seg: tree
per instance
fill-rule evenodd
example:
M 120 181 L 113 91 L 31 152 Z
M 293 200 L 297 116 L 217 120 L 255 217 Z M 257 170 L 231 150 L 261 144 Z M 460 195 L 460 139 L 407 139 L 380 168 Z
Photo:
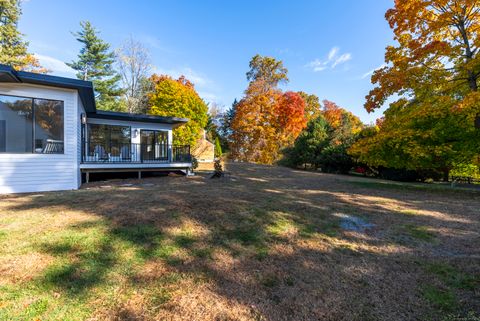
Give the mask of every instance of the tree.
M 276 132 L 278 136 L 278 141 L 281 145 L 280 147 L 291 145 L 305 127 L 307 122 L 305 115 L 305 103 L 302 97 L 298 93 L 289 91 L 282 94 L 279 98 L 274 110 L 274 116 L 276 117 L 276 121 L 272 125 L 276 128 Z
M 386 48 L 385 60 L 389 65 L 374 72 L 371 82 L 377 86 L 369 93 L 365 107 L 369 112 L 379 107 L 391 96 L 396 94 L 419 98 L 433 94 L 440 95 L 460 94 L 459 101 L 466 99 L 468 95 L 478 91 L 478 80 L 480 76 L 480 58 L 479 54 L 480 36 L 478 29 L 480 22 L 480 9 L 476 0 L 455 1 L 451 0 L 407 0 L 395 2 L 395 8 L 388 10 L 386 14 L 386 18 L 394 32 L 398 46 L 390 46 Z
M 309 166 L 315 169 L 321 168 L 325 172 L 347 173 L 354 166 L 354 161 L 347 151 L 355 140 L 362 129 L 363 125 L 359 118 L 331 101 L 325 100 L 324 105 L 319 116 L 308 123 L 307 128 L 296 138 L 293 148 L 284 150 L 284 159 L 283 164 L 295 167 L 302 166 L 306 168 Z
M 208 116 L 207 125 L 205 126 L 206 136 L 209 141 L 213 142 L 220 136 L 219 131 L 219 125 L 223 116 L 222 115 L 221 108 L 217 103 L 213 102 L 209 104 Z
M 480 9 L 476 0 L 455 1 L 451 0 L 406 0 L 395 2 L 395 7 L 387 11 L 386 17 L 394 33 L 398 45 L 387 47 L 385 56 L 386 66 L 373 73 L 372 82 L 375 86 L 366 98 L 365 109 L 371 111 L 380 107 L 392 96 L 397 96 L 386 112 L 378 134 L 358 142 L 351 151 L 370 164 L 380 164 L 395 168 L 442 170 L 446 179 L 449 169 L 457 162 L 471 160 L 479 151 L 479 133 L 474 127 L 474 121 L 480 110 L 478 83 L 480 75 L 480 58 L 479 54 L 480 36 L 478 29 L 480 22 Z
M 218 135 L 215 139 L 215 157 L 217 158 L 221 157 L 223 153 L 222 150 L 220 142 Z
M 45 73 L 47 70 L 41 67 L 39 62 L 32 54 L 28 53 L 28 42 L 22 41 L 22 35 L 18 29 L 18 21 L 21 14 L 20 1 L 18 0 L 2 0 L 0 3 L 0 63 L 12 66 L 14 69 L 35 72 Z
M 280 158 L 280 150 L 292 144 L 306 124 L 304 113 L 304 103 L 302 98 L 296 93 L 292 92 L 282 93 L 280 90 L 266 86 L 263 81 L 258 80 L 250 84 L 247 90 L 244 98 L 238 103 L 232 125 L 233 132 L 231 149 L 233 157 L 241 160 L 268 164 L 272 164 Z
M 321 107 L 319 99 L 316 95 L 312 94 L 308 94 L 302 91 L 298 92 L 298 93 L 303 99 L 305 103 L 305 118 L 309 121 L 318 117 L 321 113 Z
M 127 111 L 131 113 L 143 113 L 147 108 L 144 97 L 146 96 L 147 83 L 148 74 L 151 68 L 150 55 L 148 49 L 139 42 L 130 37 L 124 43 L 116 52 L 117 64 L 124 88 L 124 96 Z
M 182 75 L 178 80 L 165 75 L 152 75 L 150 79 L 154 85 L 154 89 L 149 95 L 149 103 L 150 107 L 148 113 L 152 115 L 189 118 L 189 122 L 173 130 L 173 139 L 176 144 L 182 144 L 194 146 L 200 137 L 201 131 L 207 125 L 208 117 L 208 107 L 195 90 L 194 85 Z
M 288 82 L 287 71 L 282 62 L 270 57 L 255 55 L 250 62 L 250 69 L 247 73 L 247 78 L 250 82 L 243 98 L 235 106 L 235 114 L 231 122 L 232 135 L 230 148 L 232 157 L 240 160 L 270 164 L 278 160 L 282 149 L 292 144 L 306 124 L 305 113 L 305 104 L 302 98 L 298 93 L 290 92 L 283 93 L 277 86 L 280 82 Z
M 480 137 L 478 130 L 474 129 L 469 122 L 468 115 L 457 108 L 452 108 L 452 98 L 440 100 L 432 97 L 435 103 L 425 102 L 409 102 L 405 100 L 396 102 L 385 112 L 385 116 L 378 130 L 355 143 L 349 152 L 362 162 L 372 166 L 421 171 L 437 171 L 443 173 L 444 180 L 448 180 L 450 170 L 458 164 L 471 164 L 478 152 L 478 141 Z
M 262 80 L 251 82 L 245 93 L 245 97 L 240 100 L 236 107 L 235 116 L 232 121 L 232 127 L 233 131 L 231 148 L 231 155 L 234 159 L 238 159 L 244 161 L 265 163 L 269 164 L 273 163 L 276 159 L 277 144 L 275 134 L 275 128 L 271 125 L 275 123 L 274 114 L 275 105 L 281 93 L 278 89 L 266 86 Z
M 98 37 L 99 32 L 88 21 L 80 22 L 81 30 L 73 34 L 82 45 L 77 61 L 65 63 L 73 69 L 78 71 L 77 78 L 85 80 L 92 80 L 96 96 L 96 101 L 98 109 L 113 110 L 119 110 L 121 106 L 118 98 L 122 95 L 123 91 L 119 86 L 119 82 L 122 77 L 114 70 L 115 57 L 115 53 L 110 50 L 110 45 Z
M 250 70 L 246 74 L 248 81 L 253 82 L 261 80 L 263 84 L 269 87 L 277 87 L 278 84 L 284 82 L 288 82 L 288 70 L 283 66 L 283 62 L 275 59 L 276 58 L 262 56 L 257 54 L 251 59 L 249 64 Z
M 301 166 L 305 168 L 310 166 L 316 169 L 320 166 L 320 156 L 322 152 L 329 143 L 329 138 L 330 126 L 324 117 L 321 115 L 316 118 L 309 121 L 306 128 L 301 133 L 295 141 L 294 145 L 292 147 L 288 147 L 282 151 L 284 158 L 282 159 L 281 164 L 292 167 L 297 167 Z
M 349 125 L 348 131 L 356 135 L 364 126 L 360 119 L 356 116 L 350 112 L 343 108 L 339 106 L 334 102 L 327 100 L 323 100 L 323 107 L 321 113 L 326 118 L 329 123 L 334 129 L 339 128 L 345 129 L 345 123 L 348 121 Z
M 228 110 L 223 113 L 221 119 L 220 118 L 219 134 L 222 138 L 223 144 L 222 148 L 223 150 L 228 149 L 229 151 L 229 147 L 232 143 L 233 130 L 232 126 L 232 122 L 235 116 L 236 110 L 238 103 L 237 99 L 235 99 L 231 106 Z

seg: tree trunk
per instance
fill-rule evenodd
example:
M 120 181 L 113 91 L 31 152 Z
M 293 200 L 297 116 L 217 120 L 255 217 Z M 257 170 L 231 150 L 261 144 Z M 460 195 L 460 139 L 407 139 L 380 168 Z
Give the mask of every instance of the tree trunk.
M 449 175 L 450 169 L 444 169 L 443 172 L 443 180 L 444 182 L 448 182 L 449 180 Z

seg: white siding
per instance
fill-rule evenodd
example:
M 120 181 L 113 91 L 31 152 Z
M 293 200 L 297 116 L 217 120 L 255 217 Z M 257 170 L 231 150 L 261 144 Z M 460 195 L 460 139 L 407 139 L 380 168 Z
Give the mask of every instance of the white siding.
M 77 126 L 77 153 L 76 170 L 75 168 L 77 175 L 77 185 L 78 189 L 81 186 L 82 182 L 81 171 L 80 166 L 82 158 L 82 138 L 81 129 L 82 131 L 81 117 L 82 113 L 86 113 L 80 97 L 77 94 L 77 103 L 78 109 L 77 113 L 78 121 L 76 122 Z
M 34 192 L 39 191 L 61 190 L 76 189 L 80 186 L 79 173 L 79 130 L 79 100 L 78 93 L 74 90 L 70 90 L 50 87 L 21 84 L 11 84 L 1 83 L 0 88 L 0 94 L 59 100 L 64 101 L 64 154 L 35 154 L 31 153 L 19 154 L 0 153 L 0 193 Z

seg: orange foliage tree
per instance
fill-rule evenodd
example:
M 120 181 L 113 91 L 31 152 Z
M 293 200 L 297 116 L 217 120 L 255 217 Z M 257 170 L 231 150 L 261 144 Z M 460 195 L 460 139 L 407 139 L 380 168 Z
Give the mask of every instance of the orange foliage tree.
M 396 0 L 394 8 L 387 11 L 386 18 L 394 32 L 394 39 L 398 42 L 398 46 L 387 46 L 385 57 L 387 66 L 375 71 L 372 77 L 372 83 L 377 86 L 368 94 L 365 107 L 369 112 L 380 107 L 389 97 L 395 94 L 418 98 L 423 96 L 438 95 L 461 94 L 461 99 L 473 94 L 478 98 L 478 82 L 480 75 L 480 8 L 477 0 Z
M 291 145 L 306 125 L 305 108 L 305 103 L 303 99 L 298 93 L 290 92 L 283 92 L 277 88 L 277 83 L 287 81 L 286 68 L 284 68 L 282 62 L 270 57 L 264 57 L 257 55 L 250 62 L 250 70 L 247 74 L 247 79 L 251 80 L 243 98 L 236 107 L 236 112 L 231 125 L 233 132 L 231 146 L 231 156 L 235 159 L 246 161 L 271 164 L 279 159 L 281 149 Z
M 322 114 L 325 118 L 333 130 L 338 130 L 348 122 L 348 130 L 351 134 L 355 135 L 359 133 L 364 126 L 361 120 L 356 116 L 347 110 L 339 106 L 335 102 L 324 99 L 323 103 Z
M 396 0 L 394 8 L 387 11 L 386 18 L 393 30 L 397 46 L 387 46 L 385 56 L 386 66 L 374 72 L 371 79 L 375 86 L 366 97 L 365 109 L 370 112 L 380 107 L 390 98 L 395 98 L 381 121 L 378 133 L 359 141 L 351 150 L 359 159 L 371 164 L 397 168 L 442 170 L 447 180 L 449 171 L 455 164 L 472 162 L 479 153 L 480 143 L 479 130 L 474 128 L 474 121 L 480 110 L 480 95 L 478 88 L 480 73 L 480 3 L 475 0 Z

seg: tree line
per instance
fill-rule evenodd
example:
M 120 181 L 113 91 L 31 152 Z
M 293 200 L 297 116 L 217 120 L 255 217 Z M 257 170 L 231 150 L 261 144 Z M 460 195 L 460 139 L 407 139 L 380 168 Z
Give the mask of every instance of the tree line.
M 388 99 L 392 100 L 384 114 L 374 125 L 364 126 L 354 115 L 326 100 L 321 109 L 317 97 L 303 93 L 281 93 L 277 87 L 278 82 L 288 82 L 287 72 L 282 63 L 271 58 L 253 57 L 247 77 L 250 82 L 243 98 L 226 113 L 223 132 L 234 159 L 266 163 L 279 162 L 288 166 L 319 169 L 330 172 L 348 172 L 352 170 L 391 179 L 410 180 L 441 179 L 446 181 L 452 175 L 480 177 L 479 167 L 480 159 L 480 95 L 478 88 L 480 73 L 480 6 L 477 1 L 467 0 L 458 1 L 442 0 L 431 1 L 415 0 L 395 1 L 394 8 L 387 11 L 386 18 L 393 31 L 396 45 L 386 47 L 384 67 L 375 71 L 371 78 L 374 87 L 366 97 L 364 108 L 369 112 L 384 106 Z M 299 97 L 303 99 L 290 99 L 290 105 L 286 109 L 284 96 Z

